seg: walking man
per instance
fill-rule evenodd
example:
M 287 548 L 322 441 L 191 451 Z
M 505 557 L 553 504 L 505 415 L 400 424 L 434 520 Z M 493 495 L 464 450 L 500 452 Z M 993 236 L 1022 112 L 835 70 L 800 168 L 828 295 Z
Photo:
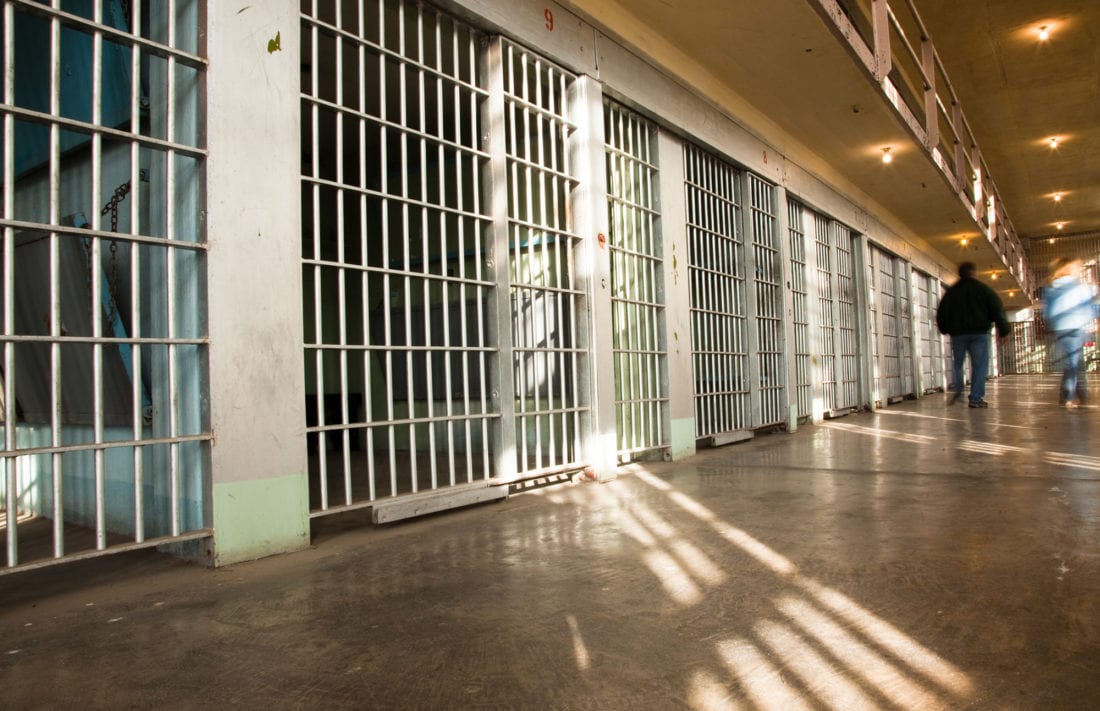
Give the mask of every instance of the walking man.
M 970 357 L 971 387 L 969 397 L 969 408 L 985 408 L 989 405 L 984 399 L 986 381 L 988 373 L 991 344 L 990 329 L 995 323 L 998 336 L 1007 336 L 1011 331 L 1011 325 L 1007 319 L 1001 299 L 992 289 L 977 279 L 975 265 L 969 261 L 958 266 L 959 279 L 945 291 L 940 301 L 936 316 L 939 331 L 950 336 L 953 362 L 954 391 L 947 403 L 954 404 L 963 394 L 964 386 L 963 369 L 965 358 Z

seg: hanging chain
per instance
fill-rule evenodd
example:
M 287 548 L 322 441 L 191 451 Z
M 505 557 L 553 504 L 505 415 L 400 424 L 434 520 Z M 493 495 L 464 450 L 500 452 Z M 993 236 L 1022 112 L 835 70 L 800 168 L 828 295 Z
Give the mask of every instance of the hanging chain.
M 118 315 L 117 299 L 118 293 L 118 240 L 112 239 L 110 245 L 110 260 L 108 274 L 108 285 L 110 292 L 109 309 L 106 315 L 107 324 L 112 324 Z M 112 196 L 100 211 L 102 216 L 110 215 L 110 230 L 118 233 L 118 222 L 119 204 L 126 198 L 131 188 L 131 182 L 127 181 L 116 188 Z

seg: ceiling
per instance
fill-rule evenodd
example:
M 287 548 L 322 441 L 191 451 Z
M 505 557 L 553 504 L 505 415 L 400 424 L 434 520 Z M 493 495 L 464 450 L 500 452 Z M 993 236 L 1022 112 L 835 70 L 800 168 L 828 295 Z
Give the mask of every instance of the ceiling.
M 877 205 L 902 234 L 918 235 L 945 268 L 964 260 L 974 261 L 987 279 L 994 278 L 1009 309 L 1028 306 L 1029 300 L 985 239 L 971 239 L 962 247 L 960 237 L 981 235 L 970 213 L 886 99 L 883 92 L 823 17 L 824 0 L 677 0 L 608 0 L 571 4 L 572 9 L 627 45 L 644 48 L 650 60 L 699 87 L 718 82 L 744 101 L 755 115 L 744 122 L 783 152 L 857 198 Z M 912 0 L 933 41 L 1009 218 L 1025 247 L 1030 240 L 1100 231 L 1100 162 L 1091 159 L 1100 155 L 1100 56 L 1095 35 L 1100 29 L 1100 2 L 1083 0 Z M 868 12 L 871 0 L 843 0 L 855 12 Z M 1040 43 L 1036 31 L 1041 24 L 1051 27 L 1051 39 Z M 883 146 L 891 146 L 895 161 L 885 166 L 881 160 Z M 1062 139 L 1056 150 L 1046 142 L 1052 135 Z M 1060 203 L 1052 199 L 1057 191 L 1065 196 Z

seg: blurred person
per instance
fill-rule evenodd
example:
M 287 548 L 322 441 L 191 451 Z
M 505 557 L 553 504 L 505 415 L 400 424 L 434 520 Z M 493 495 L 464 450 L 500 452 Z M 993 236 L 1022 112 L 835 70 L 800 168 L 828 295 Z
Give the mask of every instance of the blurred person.
M 968 354 L 970 359 L 971 384 L 968 404 L 970 408 L 987 408 L 988 404 L 984 399 L 991 347 L 990 330 L 995 323 L 999 337 L 1007 336 L 1011 331 L 1011 325 L 1007 319 L 1002 301 L 995 291 L 977 279 L 975 265 L 968 261 L 958 266 L 959 279 L 944 292 L 937 309 L 936 318 L 939 331 L 950 336 L 953 365 L 954 389 L 947 404 L 953 404 L 961 398 L 964 390 L 963 365 Z
M 1051 281 L 1043 295 L 1042 314 L 1047 327 L 1053 332 L 1057 358 L 1062 370 L 1059 403 L 1070 409 L 1076 408 L 1086 400 L 1087 392 L 1084 370 L 1083 347 L 1088 337 L 1094 332 L 1097 315 L 1096 289 L 1081 279 L 1082 263 L 1080 259 L 1061 257 L 1051 263 Z

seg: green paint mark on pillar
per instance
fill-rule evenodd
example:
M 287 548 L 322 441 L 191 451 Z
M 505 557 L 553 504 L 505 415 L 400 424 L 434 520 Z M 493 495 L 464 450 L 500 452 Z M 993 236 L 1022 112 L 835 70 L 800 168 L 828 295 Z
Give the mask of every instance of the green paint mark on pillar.
M 273 53 L 277 51 L 281 51 L 281 32 L 277 32 L 276 37 L 268 41 L 267 50 L 269 53 Z

